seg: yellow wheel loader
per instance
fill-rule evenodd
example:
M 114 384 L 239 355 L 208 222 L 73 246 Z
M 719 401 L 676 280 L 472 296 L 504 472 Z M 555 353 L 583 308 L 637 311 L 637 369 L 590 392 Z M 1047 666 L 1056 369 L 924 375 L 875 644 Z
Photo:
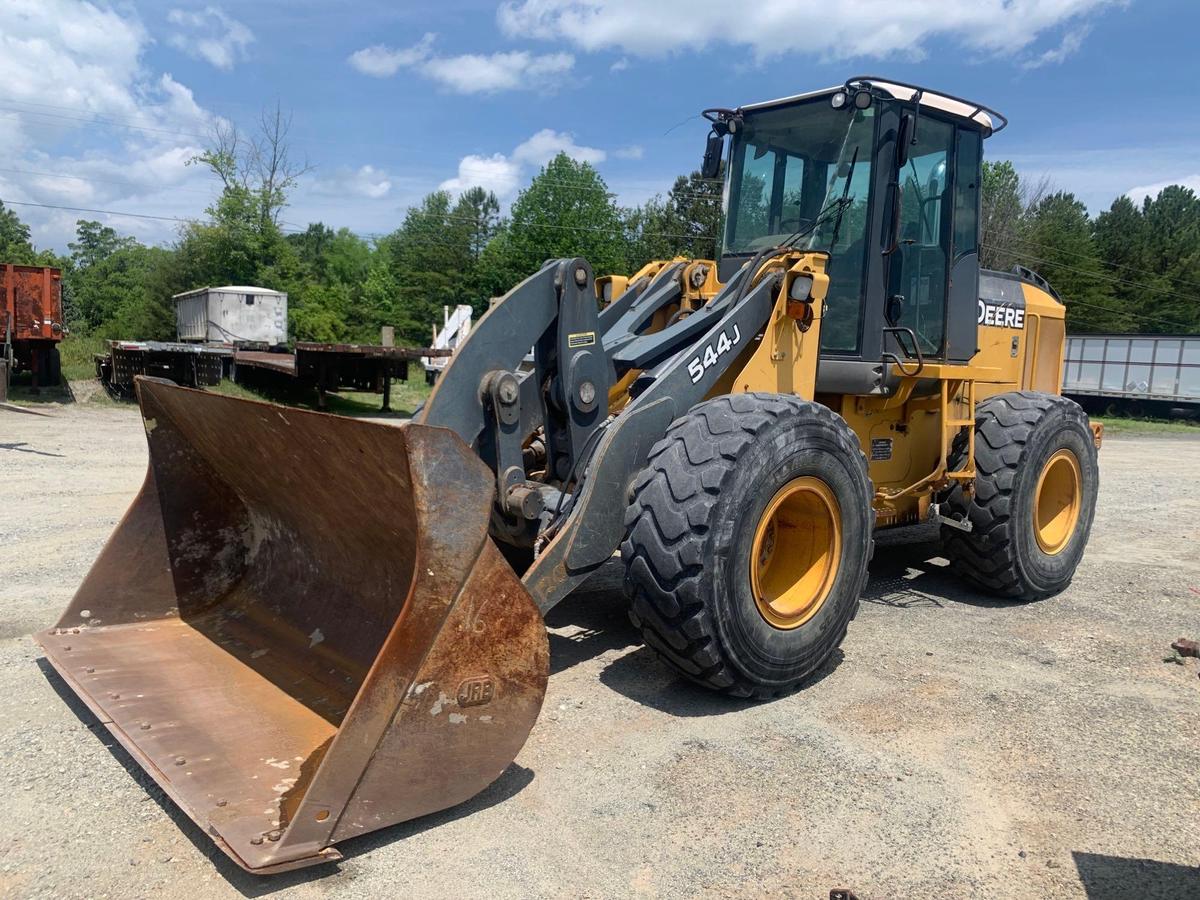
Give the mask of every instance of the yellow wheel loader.
M 837 648 L 857 610 L 877 528 L 940 522 L 953 567 L 976 586 L 1013 600 L 1049 597 L 1069 584 L 1088 539 L 1096 497 L 1099 432 L 1060 391 L 1065 307 L 1037 275 L 979 270 L 981 142 L 1007 123 L 991 108 L 928 89 L 874 77 L 855 77 L 836 88 L 733 109 L 710 109 L 704 175 L 725 171 L 726 222 L 719 260 L 660 260 L 629 276 L 595 276 L 585 259 L 553 259 L 499 300 L 462 344 L 414 421 L 397 428 L 206 394 L 149 378 L 136 384 L 151 457 L 145 485 L 60 621 L 38 638 L 57 671 L 161 787 L 243 868 L 262 874 L 338 859 L 337 842 L 462 802 L 492 781 L 512 762 L 536 720 L 547 684 L 548 650 L 542 615 L 619 552 L 631 616 L 649 644 L 689 679 L 739 697 L 769 697 L 796 690 Z

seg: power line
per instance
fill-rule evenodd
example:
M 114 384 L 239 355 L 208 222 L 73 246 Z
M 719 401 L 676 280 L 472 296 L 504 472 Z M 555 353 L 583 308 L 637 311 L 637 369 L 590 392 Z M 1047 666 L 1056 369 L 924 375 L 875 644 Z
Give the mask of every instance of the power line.
M 1009 240 L 1044 250 L 1050 250 L 1073 258 L 1086 260 L 1093 258 L 1081 253 L 1076 253 L 1051 246 L 1042 242 L 1011 236 Z M 1111 266 L 1117 269 L 1133 269 L 1129 264 L 1120 264 L 1104 258 L 1097 255 L 1094 259 L 1101 264 Z M 1195 282 L 1176 276 L 1164 276 L 1174 282 L 1200 288 L 1200 282 Z M 1004 251 L 1019 256 L 1022 251 Z
M 1154 322 L 1177 328 L 1187 328 L 1192 327 L 1183 323 L 1141 313 L 1136 313 L 1127 309 L 1113 307 L 1081 300 L 1067 298 L 1064 303 L 1068 306 L 1082 306 L 1105 311 L 1117 315 L 1122 315 L 1137 319 Z M 1053 266 L 1062 266 L 1051 261 L 1028 256 L 1024 256 L 1021 258 Z M 1067 268 L 1071 271 L 1076 271 L 1086 275 L 1094 275 L 1082 270 L 1071 269 Z M 981 247 L 997 248 L 981 243 Z
M 1154 293 L 1167 295 L 1194 302 L 1197 298 L 1193 296 L 1188 296 L 1169 289 L 1156 287 L 1142 283 L 1114 277 L 1077 268 L 1050 260 L 1024 254 L 1018 252 L 1017 256 L 1029 260 L 1104 281 L 1131 286 Z M 1043 249 L 1052 249 L 1047 247 Z
M 140 131 L 178 137 L 188 137 L 203 140 L 209 140 L 208 135 L 129 124 L 92 117 L 83 117 L 0 106 L 0 110 L 30 116 L 38 116 L 97 125 L 130 129 Z
M 0 96 L 0 103 L 11 103 L 38 108 L 94 116 L 98 115 L 94 110 L 82 107 L 51 104 L 38 101 L 30 101 L 12 97 Z M 186 127 L 190 127 L 197 124 L 195 119 L 176 119 L 160 117 L 155 120 L 157 124 L 174 124 Z M 110 122 L 123 123 L 141 127 L 142 123 L 133 119 L 104 114 L 99 114 L 100 118 Z M 35 110 L 17 109 L 16 112 L 37 114 Z M 147 114 L 147 119 L 152 118 Z
M 6 205 L 15 206 L 37 207 L 50 209 L 98 214 L 118 216 L 130 218 L 147 219 L 185 223 L 198 220 L 167 216 L 124 212 L 91 208 L 85 208 L 28 201 L 7 200 L 0 197 L 0 202 Z
M 0 173 L 17 174 L 38 177 L 50 177 L 81 181 L 93 184 L 119 184 L 151 191 L 169 190 L 172 194 L 182 192 L 205 195 L 211 197 L 214 192 L 206 190 L 168 186 L 150 187 L 130 180 L 99 178 L 94 176 L 83 176 L 57 172 L 45 172 L 8 168 L 0 168 Z
M 620 237 L 620 232 L 608 228 L 589 226 L 578 226 L 556 225 L 511 219 L 507 221 L 510 227 L 524 227 L 532 229 L 540 228 L 578 232 L 583 231 L 598 232 Z M 708 233 L 693 234 L 652 232 L 638 232 L 641 236 L 650 237 L 662 237 L 695 240 L 717 240 L 719 236 Z M 457 221 L 472 224 L 478 224 L 481 220 L 476 217 L 451 214 L 442 215 L 434 214 L 436 220 L 449 221 Z
M 591 182 L 550 179 L 543 176 L 534 176 L 538 184 L 549 184 L 576 189 L 586 193 L 601 193 L 607 196 L 616 196 L 617 192 L 606 187 L 601 187 Z M 702 193 L 693 191 L 689 192 L 674 192 L 669 189 L 666 193 L 668 197 L 687 197 L 702 201 L 715 202 L 721 202 L 722 196 Z
M 1135 319 L 1166 325 L 1176 328 L 1182 328 L 1187 329 L 1191 327 L 1182 323 L 1115 308 L 1080 300 L 1069 300 L 1066 306 L 1082 306 L 1101 310 L 1120 315 L 1125 315 Z

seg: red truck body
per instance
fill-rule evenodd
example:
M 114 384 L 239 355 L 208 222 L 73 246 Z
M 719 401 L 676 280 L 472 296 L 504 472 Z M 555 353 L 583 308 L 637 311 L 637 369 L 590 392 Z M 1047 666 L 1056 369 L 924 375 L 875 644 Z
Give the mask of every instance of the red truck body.
M 57 345 L 64 335 L 61 270 L 55 268 L 0 264 L 0 347 L 0 358 L 7 361 L 8 374 L 25 370 L 32 372 L 34 386 L 56 386 L 61 378 Z

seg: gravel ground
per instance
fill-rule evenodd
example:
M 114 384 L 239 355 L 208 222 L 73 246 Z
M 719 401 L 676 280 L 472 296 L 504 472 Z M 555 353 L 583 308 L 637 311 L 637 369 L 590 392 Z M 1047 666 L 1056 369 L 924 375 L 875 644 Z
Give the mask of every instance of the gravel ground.
M 1090 548 L 1071 588 L 1055 599 L 1025 606 L 996 603 L 965 590 L 948 576 L 927 531 L 881 542 L 861 611 L 841 651 L 810 687 L 793 697 L 762 705 L 731 701 L 688 686 L 639 644 L 623 613 L 618 572 L 606 570 L 550 614 L 553 674 L 542 717 L 513 766 L 484 794 L 455 809 L 348 842 L 341 865 L 262 879 L 241 873 L 158 790 L 43 662 L 30 633 L 52 625 L 141 482 L 145 443 L 135 410 L 85 405 L 51 408 L 52 418 L 0 411 L 0 793 L 0 895 L 26 897 L 395 896 L 827 896 L 831 887 L 848 885 L 862 898 L 947 897 L 1200 897 L 1200 686 L 1196 661 L 1163 663 L 1174 637 L 1200 634 L 1200 442 L 1190 437 L 1110 438 L 1101 454 L 1103 486 Z

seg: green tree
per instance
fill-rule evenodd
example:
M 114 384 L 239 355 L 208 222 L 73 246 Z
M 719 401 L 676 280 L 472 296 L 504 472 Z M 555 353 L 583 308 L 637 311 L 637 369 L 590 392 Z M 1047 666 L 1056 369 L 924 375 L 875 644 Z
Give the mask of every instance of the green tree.
M 1137 288 L 1127 282 L 1140 281 L 1144 274 L 1148 238 L 1145 217 L 1129 197 L 1123 195 L 1115 200 L 1107 211 L 1100 214 L 1094 221 L 1093 230 L 1097 251 L 1106 268 L 1113 276 L 1112 292 L 1117 303 L 1135 312 L 1144 299 Z
M 480 187 L 473 187 L 461 193 L 450 214 L 452 226 L 449 230 L 453 235 L 453 239 L 464 243 L 470 257 L 474 262 L 478 260 L 499 226 L 499 202 L 495 194 Z
M 181 258 L 178 273 L 186 288 L 225 284 L 254 284 L 284 290 L 303 283 L 299 255 L 283 237 L 279 217 L 287 205 L 289 193 L 310 167 L 292 162 L 289 141 L 290 119 L 277 107 L 263 111 L 255 135 L 245 138 L 234 126 L 220 125 L 214 130 L 208 147 L 188 162 L 205 167 L 221 182 L 220 194 L 206 210 L 210 223 L 192 222 L 184 227 L 176 250 Z
M 31 241 L 31 233 L 29 228 L 13 210 L 6 208 L 0 201 L 0 263 L 31 264 L 36 253 Z
M 1019 175 L 1010 160 L 984 161 L 983 166 L 980 230 L 980 263 L 982 267 L 1004 271 L 1011 269 L 1018 256 L 1017 250 L 1024 209 Z
M 76 240 L 68 243 L 72 261 L 76 267 L 82 270 L 103 261 L 115 252 L 138 245 L 136 238 L 119 234 L 114 228 L 93 220 L 77 220 Z
M 473 187 L 463 192 L 456 201 L 450 213 L 446 239 L 453 244 L 461 247 L 465 255 L 462 261 L 464 268 L 461 274 L 464 291 L 462 297 L 456 302 L 468 302 L 478 314 L 486 310 L 491 288 L 487 281 L 483 258 L 486 251 L 500 229 L 499 202 L 495 194 L 480 187 Z
M 1156 197 L 1145 199 L 1142 207 L 1145 235 L 1140 252 L 1140 268 L 1136 275 L 1122 274 L 1122 278 L 1144 284 L 1144 288 L 1134 288 L 1128 304 L 1152 319 L 1144 320 L 1143 331 L 1195 333 L 1200 327 L 1200 231 L 1200 200 L 1190 188 L 1172 184 L 1160 191 Z
M 309 276 L 315 280 L 320 281 L 326 278 L 327 255 L 335 237 L 336 233 L 334 229 L 320 222 L 310 223 L 303 232 L 288 234 L 285 239 L 295 250 L 302 266 L 306 269 Z
M 722 207 L 722 188 L 719 183 L 704 179 L 698 171 L 677 177 L 665 199 L 656 196 L 642 206 L 626 211 L 626 229 L 630 243 L 628 254 L 631 272 L 652 259 L 669 259 L 677 256 L 714 259 L 718 251 L 723 223 Z
M 471 249 L 468 237 L 471 230 L 459 227 L 461 223 L 455 218 L 450 193 L 437 191 L 426 196 L 418 206 L 409 209 L 400 228 L 380 241 L 379 250 L 387 259 L 396 295 L 390 309 L 393 324 L 405 342 L 424 345 L 429 341 L 431 326 L 440 319 L 442 305 L 455 305 L 469 299 L 467 275 L 472 267 Z
M 500 268 L 523 278 L 533 273 L 549 258 L 581 256 L 588 260 L 597 275 L 624 272 L 627 267 L 627 242 L 622 215 L 602 178 L 590 164 L 574 160 L 562 152 L 546 165 L 514 202 L 504 244 L 505 256 Z
M 1028 211 L 1024 234 L 1026 243 L 1018 246 L 1031 248 L 1028 253 L 1016 254 L 1047 278 L 1063 298 L 1067 308 L 1068 329 L 1075 332 L 1120 331 L 1131 329 L 1131 320 L 1113 296 L 1111 279 L 1107 276 L 1094 238 L 1086 207 L 1070 193 L 1056 192 L 1044 197 Z

